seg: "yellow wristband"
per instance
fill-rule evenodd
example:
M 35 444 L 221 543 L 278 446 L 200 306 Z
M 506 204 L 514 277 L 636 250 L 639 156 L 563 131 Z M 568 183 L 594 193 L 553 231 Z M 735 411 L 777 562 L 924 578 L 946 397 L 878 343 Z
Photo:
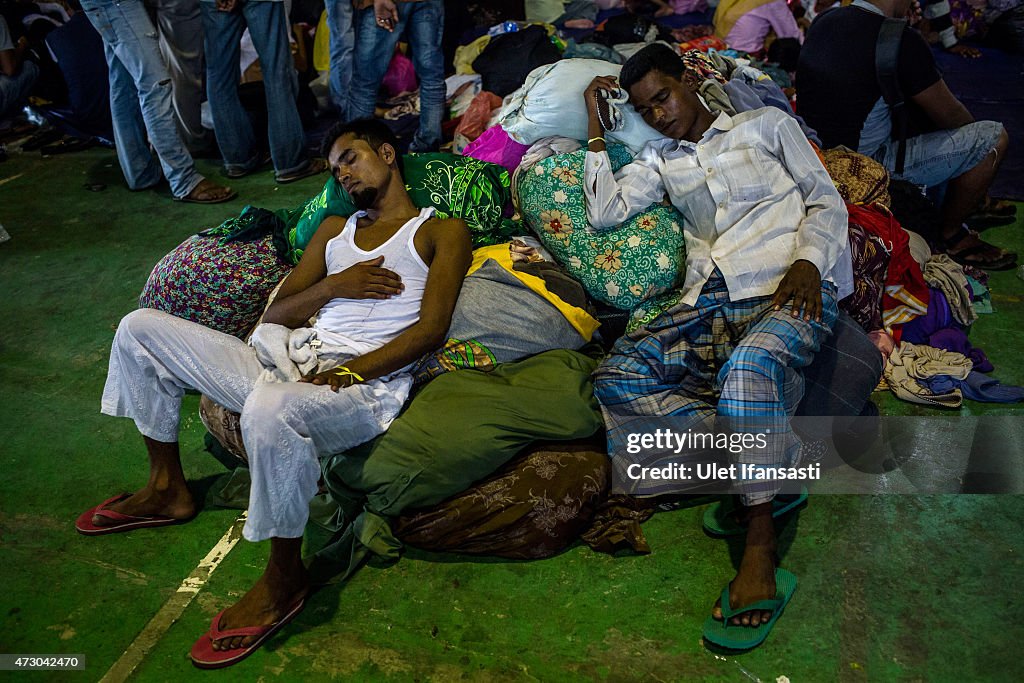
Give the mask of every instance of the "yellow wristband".
M 341 366 L 335 369 L 334 374 L 339 377 L 352 377 L 354 381 L 360 383 L 364 383 L 365 381 L 360 375 L 351 370 L 344 366 Z
M 597 137 L 590 138 L 587 142 L 588 146 L 592 143 L 596 141 L 599 141 L 606 144 L 605 138 L 601 136 L 597 136 Z

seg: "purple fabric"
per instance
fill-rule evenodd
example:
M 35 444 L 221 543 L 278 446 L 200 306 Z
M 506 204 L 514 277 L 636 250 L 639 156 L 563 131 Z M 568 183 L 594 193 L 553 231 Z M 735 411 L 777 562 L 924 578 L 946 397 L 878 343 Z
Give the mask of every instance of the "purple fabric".
M 972 346 L 965 331 L 959 327 L 953 318 L 951 310 L 945 295 L 938 289 L 930 288 L 931 296 L 927 313 L 911 321 L 903 326 L 901 340 L 959 353 L 971 359 L 975 371 L 987 373 L 993 371 L 994 367 L 982 349 Z
M 758 53 L 764 50 L 764 42 L 770 30 L 774 30 L 778 38 L 797 38 L 802 44 L 803 36 L 792 13 L 784 0 L 774 0 L 749 11 L 737 19 L 725 40 L 730 48 L 749 53 Z
M 927 344 L 932 347 L 960 353 L 973 361 L 973 370 L 985 373 L 994 371 L 994 367 L 982 350 L 971 345 L 965 332 L 958 328 L 946 328 L 936 332 L 929 337 Z
M 498 164 L 513 172 L 519 165 L 529 146 L 518 143 L 511 139 L 505 131 L 499 126 L 494 126 L 486 130 L 463 150 L 463 155 L 480 160 Z
M 946 375 L 938 375 L 918 382 L 935 394 L 945 394 L 956 388 L 960 388 L 964 398 L 981 402 L 1004 403 L 1012 403 L 1024 400 L 1024 387 L 1003 385 L 997 380 L 977 372 L 971 372 L 965 380 L 958 380 Z
M 936 288 L 930 288 L 931 296 L 926 314 L 918 317 L 903 325 L 901 340 L 917 344 L 928 344 L 929 337 L 938 331 L 955 325 L 950 306 L 944 294 Z

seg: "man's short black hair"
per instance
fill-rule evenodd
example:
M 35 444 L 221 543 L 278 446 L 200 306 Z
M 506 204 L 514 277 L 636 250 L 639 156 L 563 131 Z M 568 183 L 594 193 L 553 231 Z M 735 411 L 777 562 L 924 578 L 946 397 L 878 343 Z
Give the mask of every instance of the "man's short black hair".
M 636 53 L 626 61 L 621 70 L 619 78 L 620 87 L 628 92 L 631 87 L 641 80 L 651 71 L 656 70 L 678 80 L 686 70 L 686 65 L 680 56 L 669 46 L 659 43 L 652 43 Z
M 364 118 L 336 124 L 330 129 L 324 138 L 321 148 L 321 156 L 327 158 L 336 141 L 345 134 L 352 134 L 355 138 L 366 141 L 368 145 L 376 151 L 383 144 L 390 144 L 396 150 L 396 162 L 401 173 L 402 169 L 402 156 L 398 153 L 399 147 L 398 138 L 388 126 L 378 119 L 372 118 Z

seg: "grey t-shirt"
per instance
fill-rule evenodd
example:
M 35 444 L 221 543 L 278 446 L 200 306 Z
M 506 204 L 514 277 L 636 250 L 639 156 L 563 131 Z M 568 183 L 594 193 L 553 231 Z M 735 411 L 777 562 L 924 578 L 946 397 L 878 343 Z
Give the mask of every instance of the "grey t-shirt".
M 0 16 L 0 51 L 12 50 L 15 49 L 8 26 L 4 18 Z

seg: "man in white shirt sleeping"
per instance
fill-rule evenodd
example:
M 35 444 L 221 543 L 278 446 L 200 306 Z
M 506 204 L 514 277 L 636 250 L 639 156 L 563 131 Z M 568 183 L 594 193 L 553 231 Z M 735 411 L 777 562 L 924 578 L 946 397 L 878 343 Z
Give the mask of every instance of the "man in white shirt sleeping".
M 733 433 L 772 431 L 765 448 L 729 454 L 734 463 L 781 469 L 798 464 L 800 447 L 786 420 L 801 400 L 803 385 L 799 369 L 808 365 L 837 320 L 837 301 L 853 291 L 846 208 L 828 175 L 794 119 L 779 109 L 767 108 L 731 115 L 711 113 L 682 77 L 686 65 L 672 49 L 656 43 L 641 50 L 623 66 L 618 85 L 612 77 L 596 77 L 585 92 L 590 118 L 584 189 L 589 222 L 597 230 L 614 226 L 666 197 L 683 215 L 688 267 L 677 304 L 649 324 L 621 338 L 594 375 L 595 388 L 608 428 L 609 451 L 619 473 L 623 464 L 635 461 L 638 425 L 723 424 Z M 747 527 L 744 557 L 726 595 L 732 610 L 741 609 L 727 624 L 734 632 L 771 628 L 774 610 L 742 608 L 776 597 L 777 555 L 771 504 L 779 487 L 777 481 L 748 478 L 737 483 L 741 496 L 740 519 Z M 621 84 L 643 120 L 667 137 L 649 143 L 632 162 L 613 174 L 602 135 L 597 90 L 615 90 Z M 713 618 L 722 620 L 720 604 L 714 605 Z

